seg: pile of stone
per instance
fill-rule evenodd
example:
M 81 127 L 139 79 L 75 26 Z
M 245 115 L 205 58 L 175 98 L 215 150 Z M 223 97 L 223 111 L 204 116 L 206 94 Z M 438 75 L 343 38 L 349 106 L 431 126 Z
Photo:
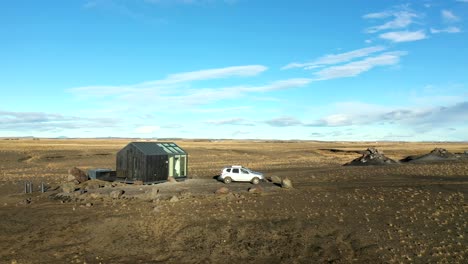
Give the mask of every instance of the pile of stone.
M 398 163 L 398 162 L 387 157 L 380 151 L 375 148 L 368 148 L 362 155 L 361 157 L 357 158 L 350 162 L 345 164 L 345 166 L 360 166 L 379 165 L 390 165 Z
M 430 153 L 422 155 L 414 156 L 409 156 L 401 160 L 401 162 L 418 163 L 430 162 L 439 161 L 455 160 L 458 159 L 456 154 L 450 153 L 450 152 L 443 148 L 434 148 Z

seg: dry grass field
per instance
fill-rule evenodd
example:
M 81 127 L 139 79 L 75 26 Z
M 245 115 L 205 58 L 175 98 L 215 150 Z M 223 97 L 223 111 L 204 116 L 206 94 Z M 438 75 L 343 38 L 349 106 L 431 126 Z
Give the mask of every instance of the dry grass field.
M 424 154 L 439 146 L 453 153 L 468 151 L 468 143 L 326 142 L 182 141 L 176 142 L 189 153 L 189 172 L 191 179 L 183 183 L 167 183 L 151 186 L 127 186 L 115 184 L 107 189 L 125 189 L 128 196 L 113 198 L 103 191 L 98 192 L 90 187 L 81 186 L 87 193 L 77 191 L 63 199 L 57 199 L 55 188 L 67 180 L 67 170 L 75 166 L 85 170 L 91 168 L 115 168 L 115 154 L 130 141 L 121 139 L 105 140 L 81 139 L 77 140 L 0 140 L 0 263 L 313 263 L 468 263 L 468 160 L 422 164 L 401 164 L 385 166 L 350 167 L 342 165 L 361 155 L 353 152 L 375 147 L 384 152 L 387 157 L 398 160 L 410 155 Z M 227 186 L 213 179 L 224 165 L 238 164 L 263 172 L 268 176 L 288 177 L 294 183 L 294 189 L 288 190 L 269 183 L 261 183 L 264 191 L 260 193 L 248 193 L 251 183 L 233 183 Z M 32 181 L 36 189 L 42 181 L 52 188 L 45 193 L 22 194 L 25 180 Z M 223 186 L 229 187 L 231 194 L 217 196 L 214 191 Z

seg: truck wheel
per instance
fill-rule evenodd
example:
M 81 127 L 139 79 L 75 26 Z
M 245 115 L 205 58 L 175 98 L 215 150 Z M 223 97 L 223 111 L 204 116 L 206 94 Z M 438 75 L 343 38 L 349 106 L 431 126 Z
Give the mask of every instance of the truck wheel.
M 223 180 L 224 183 L 227 184 L 231 183 L 232 181 L 233 180 L 229 177 L 225 177 Z
M 259 184 L 260 181 L 258 177 L 254 177 L 251 182 L 253 183 L 251 184 L 256 184 L 254 185 Z

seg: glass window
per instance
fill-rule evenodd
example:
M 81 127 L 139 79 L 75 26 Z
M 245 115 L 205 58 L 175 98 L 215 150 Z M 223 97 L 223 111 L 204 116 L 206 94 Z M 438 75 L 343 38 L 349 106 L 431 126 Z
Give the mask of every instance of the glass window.
M 235 173 L 239 173 L 239 169 L 235 168 L 235 170 L 234 168 L 232 172 Z
M 245 169 L 241 169 L 242 173 L 245 174 L 249 174 L 249 172 Z

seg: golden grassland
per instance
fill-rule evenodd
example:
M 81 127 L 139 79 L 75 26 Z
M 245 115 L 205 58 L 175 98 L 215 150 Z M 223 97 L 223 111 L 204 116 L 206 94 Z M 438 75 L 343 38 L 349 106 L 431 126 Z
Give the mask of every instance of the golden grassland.
M 107 188 L 87 189 L 92 183 L 76 186 L 85 192 L 75 191 L 65 199 L 57 199 L 60 189 L 45 193 L 21 194 L 23 181 L 44 182 L 53 186 L 64 182 L 71 167 L 88 168 L 115 168 L 116 153 L 132 140 L 120 139 L 52 139 L 22 140 L 0 140 L 0 263 L 273 263 L 466 263 L 468 256 L 467 244 L 468 194 L 468 160 L 422 164 L 403 164 L 384 166 L 350 167 L 342 165 L 361 155 L 355 152 L 375 147 L 391 158 L 397 160 L 413 155 L 425 154 L 438 146 L 456 154 L 468 150 L 468 143 L 432 142 L 409 143 L 401 142 L 360 142 L 181 140 L 175 142 L 189 153 L 189 174 L 193 179 L 183 183 L 128 187 L 120 183 Z M 225 185 L 213 179 L 224 165 L 239 164 L 272 175 L 292 179 L 295 189 L 285 190 L 271 183 L 261 183 L 264 191 L 260 193 L 248 193 L 251 183 L 236 183 Z M 140 199 L 130 195 L 115 199 L 108 194 L 115 189 L 142 194 Z M 227 186 L 231 192 L 225 195 L 214 195 L 217 188 Z M 167 199 L 160 194 L 169 194 L 178 199 Z

